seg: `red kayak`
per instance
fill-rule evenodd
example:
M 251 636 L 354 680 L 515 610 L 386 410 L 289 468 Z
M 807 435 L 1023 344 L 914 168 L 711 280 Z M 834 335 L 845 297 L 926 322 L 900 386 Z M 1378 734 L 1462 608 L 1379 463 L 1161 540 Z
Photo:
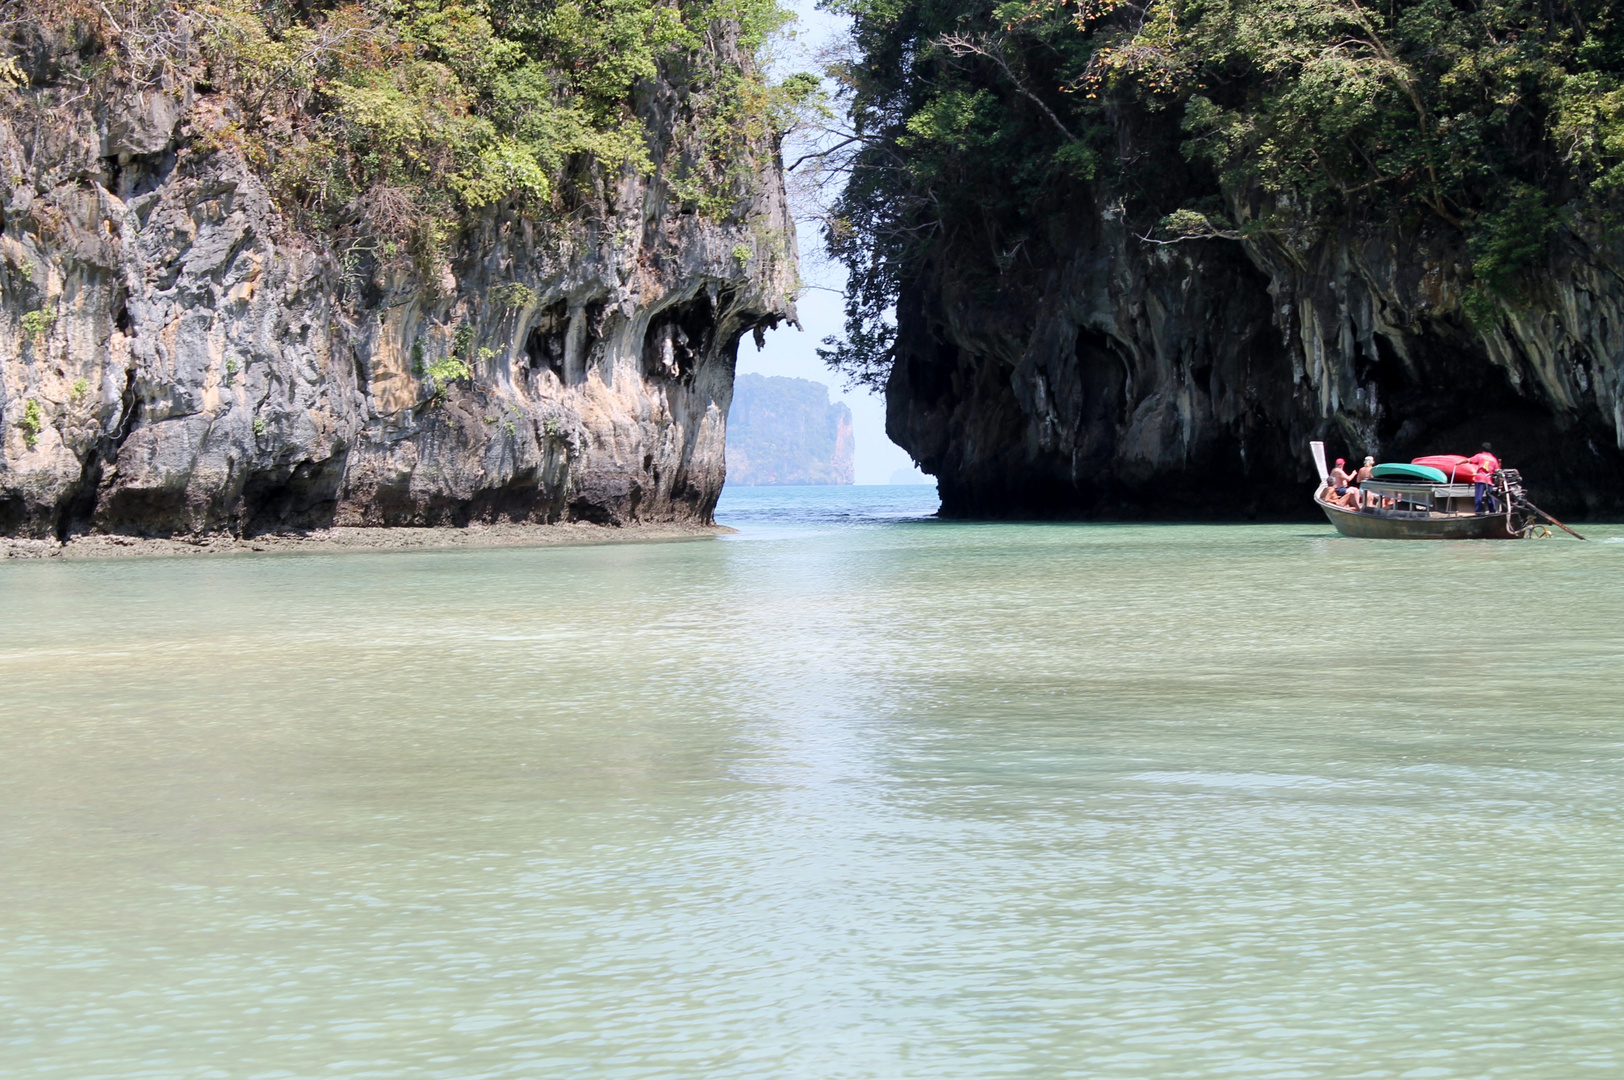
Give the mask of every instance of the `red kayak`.
M 1430 455 L 1412 459 L 1411 464 L 1429 466 L 1440 470 L 1454 482 L 1473 482 L 1479 467 L 1462 455 Z

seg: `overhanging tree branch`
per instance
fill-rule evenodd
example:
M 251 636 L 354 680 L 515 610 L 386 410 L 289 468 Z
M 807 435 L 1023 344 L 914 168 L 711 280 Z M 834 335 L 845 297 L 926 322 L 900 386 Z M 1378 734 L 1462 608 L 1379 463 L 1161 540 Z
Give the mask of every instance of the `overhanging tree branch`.
M 1005 75 L 1017 91 L 1035 104 L 1054 125 L 1068 141 L 1076 141 L 1076 137 L 1053 109 L 1030 87 L 1025 79 L 1008 61 L 1004 54 L 1004 44 L 1001 36 L 987 35 L 976 37 L 948 33 L 935 39 L 935 44 L 957 58 L 973 55 L 992 61 Z

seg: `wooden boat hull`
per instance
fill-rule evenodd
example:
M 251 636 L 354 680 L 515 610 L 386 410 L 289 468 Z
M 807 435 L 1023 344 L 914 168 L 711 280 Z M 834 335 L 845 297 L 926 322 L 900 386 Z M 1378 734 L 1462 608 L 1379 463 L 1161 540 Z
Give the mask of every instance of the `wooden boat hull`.
M 1316 496 L 1315 500 L 1342 536 L 1379 539 L 1430 539 L 1453 540 L 1490 539 L 1519 539 L 1522 533 L 1514 529 L 1510 513 L 1442 515 L 1398 514 L 1381 511 L 1358 512 L 1329 504 Z

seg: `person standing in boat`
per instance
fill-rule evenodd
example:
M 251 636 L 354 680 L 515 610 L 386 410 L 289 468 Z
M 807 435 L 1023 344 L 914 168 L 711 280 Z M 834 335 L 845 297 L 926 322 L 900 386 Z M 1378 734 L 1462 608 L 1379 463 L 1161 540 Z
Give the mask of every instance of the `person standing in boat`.
M 1491 513 L 1499 513 L 1498 499 L 1489 489 L 1494 474 L 1500 470 L 1502 464 L 1494 454 L 1490 443 L 1484 441 L 1481 452 L 1469 458 L 1468 463 L 1476 466 L 1477 471 L 1474 476 L 1474 513 L 1482 514 L 1485 501 L 1489 503 Z

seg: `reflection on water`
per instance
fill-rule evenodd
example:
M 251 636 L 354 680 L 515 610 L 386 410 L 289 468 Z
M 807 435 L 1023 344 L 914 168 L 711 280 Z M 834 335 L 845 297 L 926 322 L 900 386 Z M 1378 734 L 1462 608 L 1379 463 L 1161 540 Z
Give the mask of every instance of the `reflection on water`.
M 1336 539 L 1326 527 L 967 525 L 932 521 L 929 489 L 868 517 L 854 489 L 799 495 L 813 510 L 769 512 L 774 493 L 729 492 L 718 514 L 742 531 L 723 540 L 603 547 L 0 565 L 0 1077 L 1415 1077 L 1616 1075 L 1624 1065 L 1624 831 L 1616 796 L 1624 773 L 1624 548 L 1604 543 L 1394 544 Z

